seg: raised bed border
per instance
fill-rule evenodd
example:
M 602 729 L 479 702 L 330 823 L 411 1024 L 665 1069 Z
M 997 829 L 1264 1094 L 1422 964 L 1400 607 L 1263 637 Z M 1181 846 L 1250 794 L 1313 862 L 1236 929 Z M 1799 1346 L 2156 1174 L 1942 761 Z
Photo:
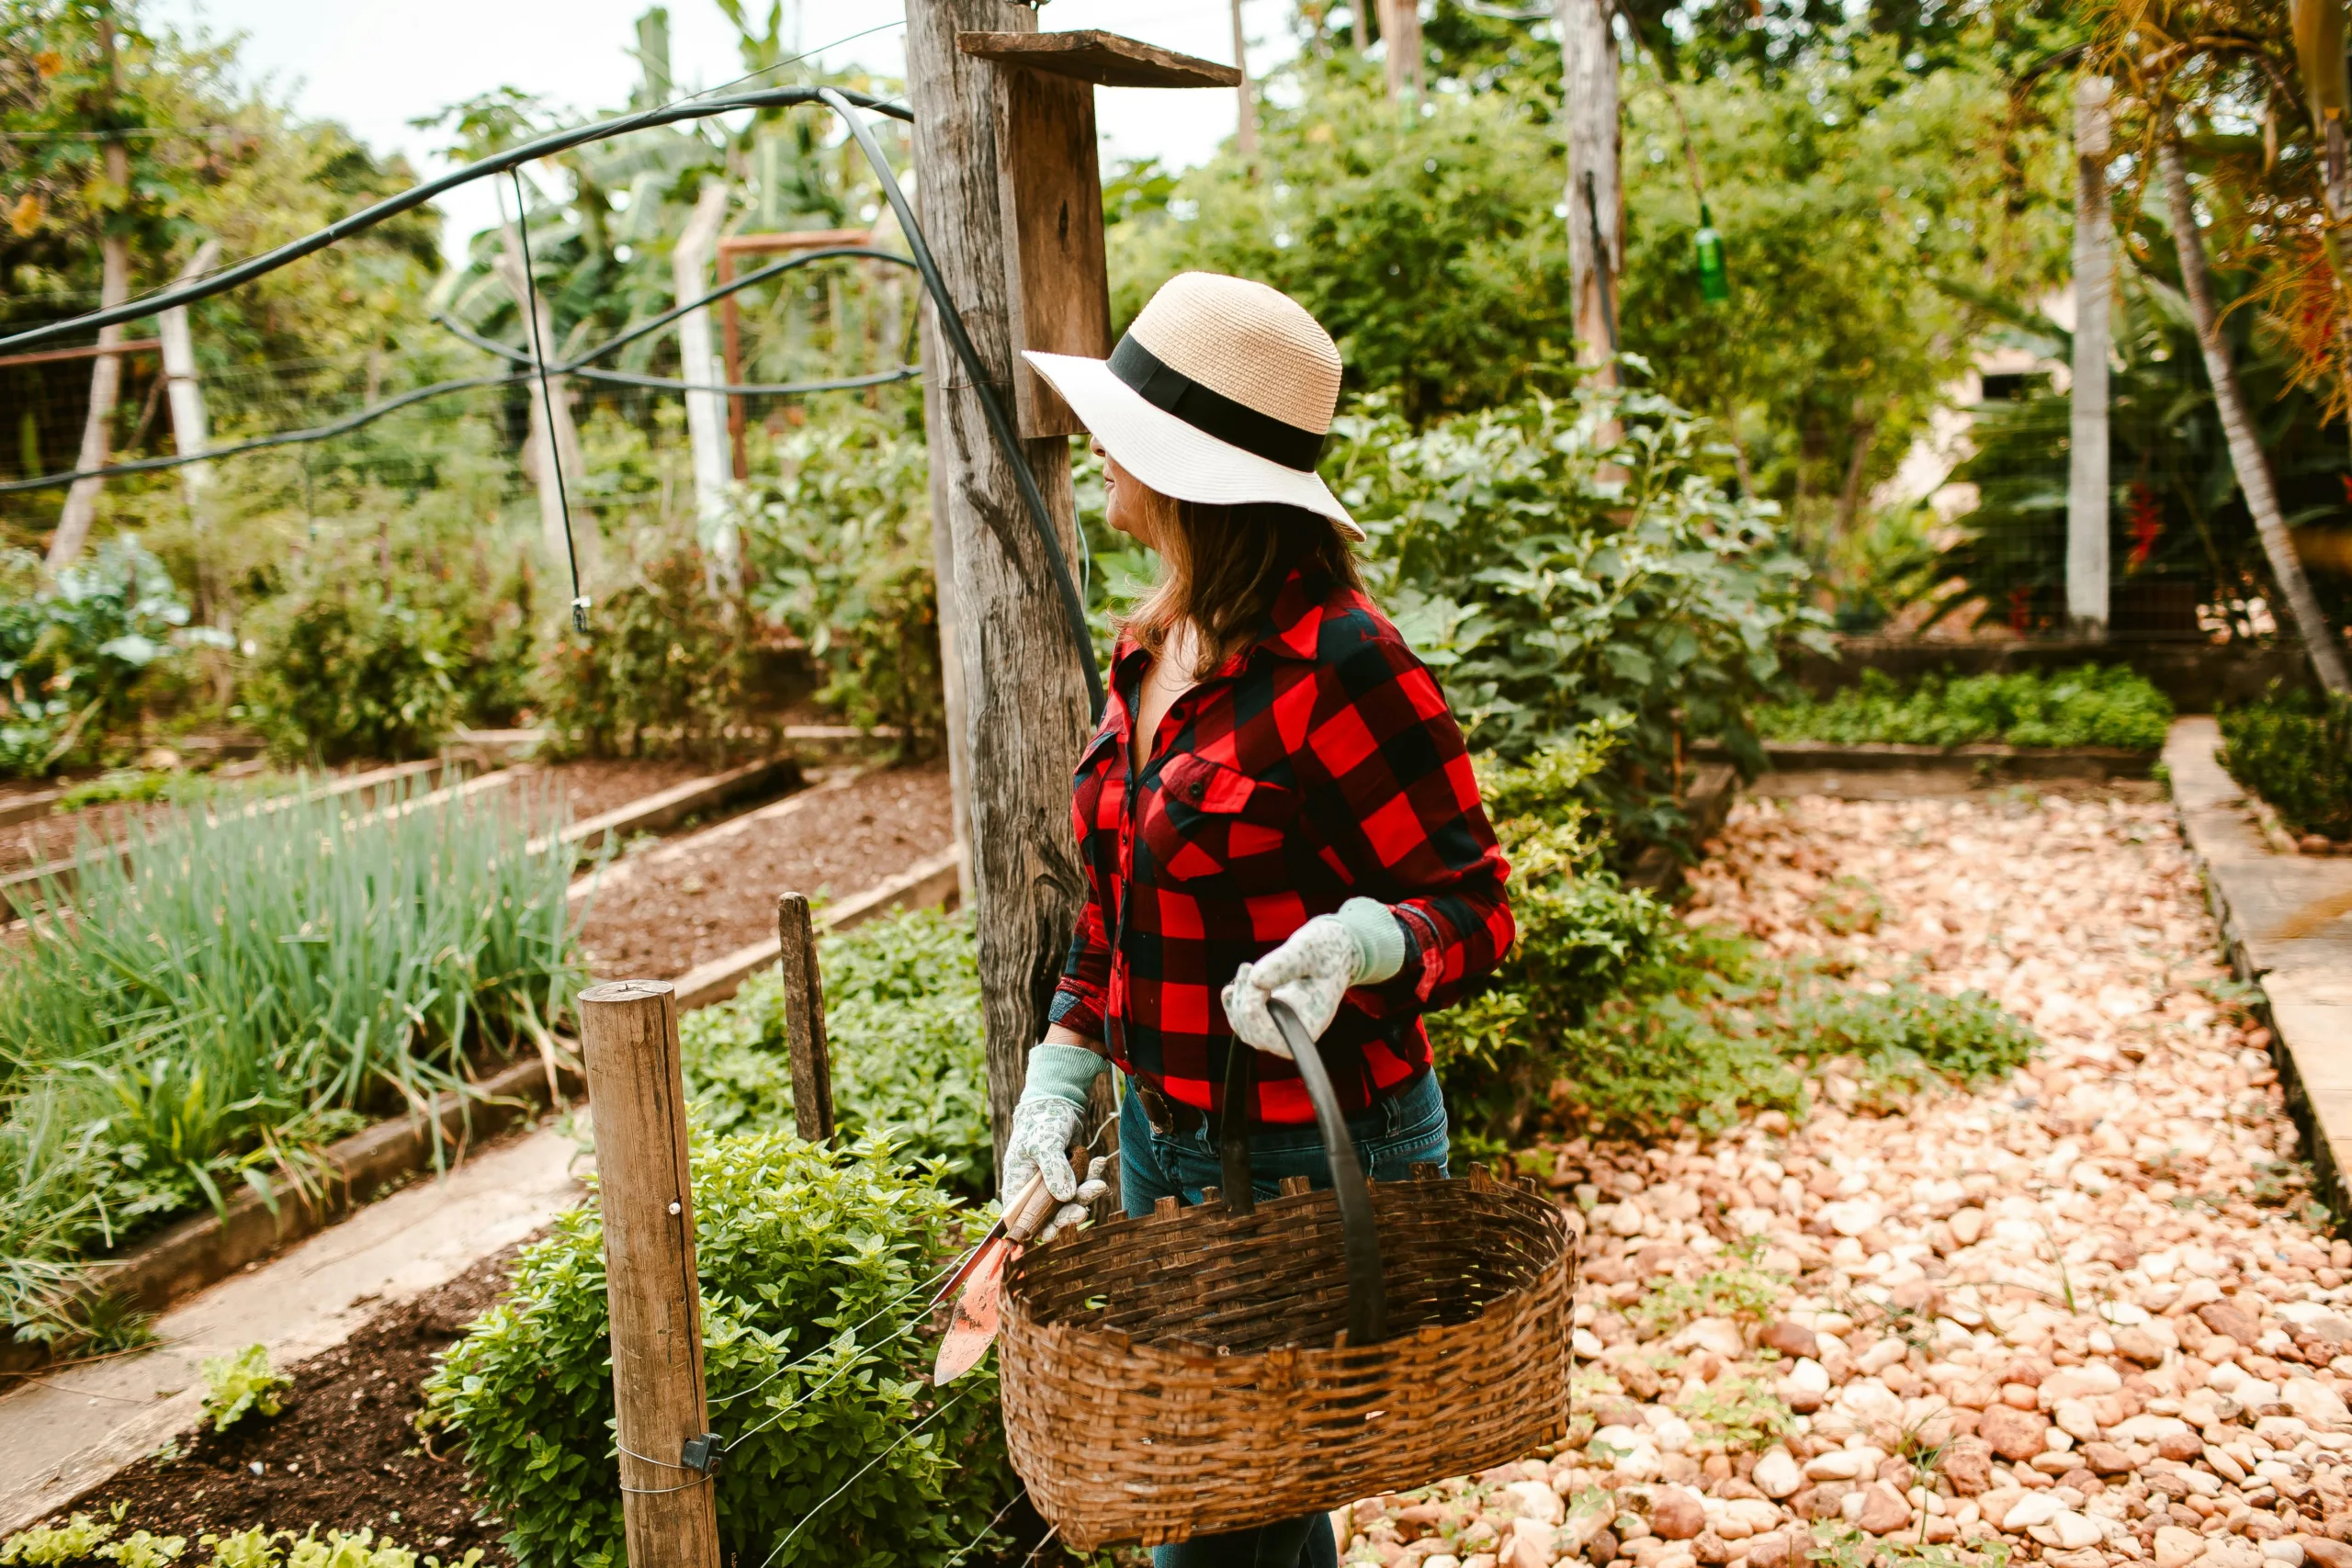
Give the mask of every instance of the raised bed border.
M 2352 867 L 2338 859 L 2286 855 L 2273 849 L 2242 807 L 2243 791 L 2214 761 L 2220 735 L 2212 718 L 2195 716 L 2176 720 L 2164 757 L 2182 835 L 2200 874 L 2226 960 L 2239 979 L 2257 987 L 2250 1009 L 2271 1032 L 2269 1053 L 2305 1154 L 2318 1177 L 2318 1194 L 2339 1224 L 2352 1224 L 2352 955 L 2343 939 L 2325 937 L 2324 929 L 2352 909 Z M 2288 880 L 2303 884 L 2291 894 L 2303 907 L 2276 919 L 2279 891 Z

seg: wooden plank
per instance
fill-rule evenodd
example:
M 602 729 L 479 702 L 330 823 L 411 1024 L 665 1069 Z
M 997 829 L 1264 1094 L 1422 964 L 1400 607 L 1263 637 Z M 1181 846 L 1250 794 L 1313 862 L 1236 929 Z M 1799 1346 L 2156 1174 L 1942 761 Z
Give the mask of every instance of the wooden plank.
M 726 255 L 785 253 L 811 249 L 872 245 L 872 231 L 840 229 L 739 234 L 721 237 L 717 243 L 718 254 Z
M 1180 88 L 1202 87 L 1234 88 L 1243 80 L 1240 68 L 1185 55 L 1098 28 L 1052 32 L 966 31 L 956 34 L 956 46 L 962 52 L 1104 86 Z
M 596 1150 L 627 1560 L 629 1568 L 718 1568 L 720 1555 L 711 1476 L 681 1469 L 685 1443 L 708 1430 L 687 1123 L 674 988 L 662 981 L 625 981 L 590 987 L 578 997 Z
M 815 916 L 814 924 L 821 931 L 845 931 L 896 908 L 917 908 L 943 904 L 958 891 L 958 859 L 952 844 L 869 889 Z M 778 962 L 782 945 L 776 938 L 770 937 L 695 967 L 675 981 L 681 1011 L 707 1006 L 731 997 L 752 974 Z
M 1012 342 L 1022 349 L 1096 357 L 1108 355 L 1112 344 L 1093 88 L 1082 80 L 1030 69 L 1008 69 L 996 96 L 1001 156 L 998 165 L 1001 205 L 1008 220 L 1004 262 Z M 1057 390 L 1024 362 L 1017 366 L 1013 380 L 1019 432 L 1027 439 L 1080 434 L 1085 427 Z
M 1000 1151 L 1024 1075 L 1027 1053 L 1046 1029 L 1045 1010 L 1084 897 L 1084 872 L 1069 828 L 1070 763 L 1095 728 L 1084 663 L 1092 649 L 1077 647 L 1057 596 L 1047 543 L 1029 523 L 1015 461 L 1029 468 L 1065 559 L 1077 559 L 1077 518 L 1066 438 L 1027 440 L 1011 459 L 997 446 L 972 373 L 934 352 L 930 361 L 949 370 L 925 404 L 929 455 L 945 508 L 958 604 L 955 649 L 963 668 L 970 794 L 967 816 L 988 1056 L 991 1124 Z M 1035 33 L 1035 12 L 1013 0 L 908 0 L 905 34 L 908 93 L 923 220 L 943 281 L 968 333 L 980 381 L 1008 388 L 1016 378 L 1005 260 L 1010 224 L 999 190 L 998 64 L 959 49 L 959 33 Z
M 653 870 L 695 855 L 711 846 L 774 824 L 805 808 L 812 801 L 847 787 L 864 774 L 862 769 L 845 769 L 798 793 L 641 853 L 616 862 L 602 862 L 574 879 L 568 891 L 568 902 L 576 903 L 616 889 Z
M 797 1127 L 801 1138 L 816 1144 L 831 1140 L 835 1127 L 822 985 L 808 899 L 804 894 L 787 892 L 778 899 L 779 963 L 782 974 L 787 1050 L 792 1077 Z
M 0 356 L 0 369 L 43 363 L 63 362 L 157 351 L 162 347 L 161 338 L 153 338 L 33 352 Z
M 700 810 L 767 787 L 784 787 L 798 776 L 798 762 L 790 757 L 774 757 L 686 782 L 586 819 L 563 831 L 560 839 L 593 851 L 605 836 L 664 829 Z M 533 839 L 528 852 L 535 853 L 548 846 L 547 839 Z

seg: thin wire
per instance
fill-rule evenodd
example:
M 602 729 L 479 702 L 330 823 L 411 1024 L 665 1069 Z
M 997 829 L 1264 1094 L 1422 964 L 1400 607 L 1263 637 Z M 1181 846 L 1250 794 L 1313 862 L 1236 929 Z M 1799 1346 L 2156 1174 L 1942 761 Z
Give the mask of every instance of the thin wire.
M 817 1347 L 801 1356 L 773 1370 L 757 1382 L 708 1403 L 709 1407 L 714 1409 L 755 1392 L 784 1373 L 812 1359 L 839 1340 L 841 1333 L 855 1335 L 898 1305 L 960 1268 L 976 1247 L 949 1262 L 933 1275 L 920 1281 L 846 1330 L 837 1332 L 825 1345 Z
M 648 1495 L 668 1495 L 693 1489 L 708 1483 L 713 1477 L 704 1474 L 696 1480 L 678 1486 L 657 1488 L 638 1488 L 620 1483 L 618 1490 L 626 1494 Z
M 730 1448 L 744 1441 L 763 1431 L 831 1386 L 862 1364 L 875 1353 L 902 1338 L 922 1325 L 930 1312 L 935 1308 L 954 1281 L 951 1276 L 949 1283 L 933 1295 L 922 1313 L 910 1316 L 908 1322 L 890 1335 L 866 1348 L 864 1355 L 854 1357 L 822 1382 L 804 1391 L 774 1411 L 764 1419 L 728 1441 Z M 956 1260 L 957 1268 L 987 1244 L 985 1239 Z
M 1052 1541 L 1058 1533 L 1058 1524 L 1049 1529 L 1047 1532 L 1023 1560 L 1023 1568 L 1026 1568 L 1045 1547 Z
M 1017 1492 L 983 1527 L 979 1533 L 942 1564 L 942 1568 L 954 1568 L 991 1533 L 1002 1520 L 1026 1495 L 1024 1489 Z
M 784 1536 L 763 1562 L 759 1568 L 769 1568 L 785 1547 L 821 1512 L 884 1459 L 893 1453 L 925 1426 L 961 1402 L 971 1391 L 967 1388 L 906 1428 L 890 1446 L 876 1455 L 810 1511 Z
M 575 632 L 587 634 L 587 601 L 582 594 L 568 493 L 561 466 L 561 443 L 557 434 L 557 420 L 539 322 L 539 308 L 528 237 L 528 210 L 518 167 L 509 170 L 518 205 L 515 225 L 523 254 L 523 269 L 533 359 L 536 365 L 546 428 L 543 434 L 548 465 L 559 499 L 572 590 L 571 611 Z
M 694 1472 L 695 1467 L 661 1460 L 637 1452 L 616 1441 L 615 1446 L 617 1452 L 638 1460 L 643 1462 L 683 1472 Z

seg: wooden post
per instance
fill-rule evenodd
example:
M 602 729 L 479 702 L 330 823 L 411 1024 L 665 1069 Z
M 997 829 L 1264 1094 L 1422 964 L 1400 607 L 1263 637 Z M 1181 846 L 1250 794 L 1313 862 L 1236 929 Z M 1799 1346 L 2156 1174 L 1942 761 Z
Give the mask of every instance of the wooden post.
M 624 981 L 594 986 L 578 996 L 598 1169 L 609 1310 L 627 1559 L 629 1568 L 718 1568 L 720 1552 L 711 1478 L 680 1467 L 686 1443 L 707 1430 L 685 1107 L 674 987 L 662 981 Z
M 159 342 L 176 449 L 180 457 L 194 456 L 209 451 L 209 426 L 187 306 L 178 306 L 158 312 Z M 179 470 L 185 501 L 197 528 L 204 527 L 204 498 L 210 476 L 210 464 L 198 462 L 185 464 Z M 175 281 L 176 285 L 190 282 L 209 272 L 219 258 L 220 247 L 217 238 L 206 238 Z
M 930 406 L 930 459 L 944 481 L 958 601 L 954 649 L 963 667 L 972 867 L 993 1127 L 999 1161 L 1031 1046 L 1038 1040 L 1082 895 L 1080 868 L 1069 818 L 1069 773 L 1093 723 L 1080 655 L 1055 596 L 1053 568 L 1025 513 L 1014 475 L 992 440 L 980 402 L 957 366 Z M 1006 258 L 1011 242 L 1001 197 L 998 73 L 1008 68 L 959 51 L 958 32 L 1035 32 L 1036 13 L 1013 0 L 908 0 L 906 52 L 922 221 L 946 285 L 1000 399 L 1015 401 L 1015 372 Z M 1025 440 L 1023 456 L 1049 505 L 1067 558 L 1078 558 L 1069 438 L 1059 435 Z
M 778 900 L 778 926 L 786 1038 L 791 1071 L 797 1127 L 800 1137 L 814 1144 L 830 1141 L 836 1131 L 825 1027 L 823 990 L 808 898 L 800 893 L 785 893 Z
M 720 379 L 712 350 L 709 310 L 702 308 L 680 317 L 677 326 L 682 378 L 690 387 L 683 395 L 688 429 L 698 537 L 731 568 L 738 558 L 729 508 L 729 466 L 724 394 L 698 389 Z M 706 180 L 672 256 L 673 294 L 677 306 L 687 306 L 707 295 L 707 274 L 729 200 L 729 188 L 724 181 Z

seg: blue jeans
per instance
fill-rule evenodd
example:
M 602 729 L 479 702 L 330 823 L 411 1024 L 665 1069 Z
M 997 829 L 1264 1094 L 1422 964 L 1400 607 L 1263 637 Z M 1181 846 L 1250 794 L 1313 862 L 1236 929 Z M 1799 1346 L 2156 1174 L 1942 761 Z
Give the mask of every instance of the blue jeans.
M 1202 1187 L 1220 1184 L 1221 1166 L 1215 1139 L 1204 1127 L 1190 1134 L 1162 1134 L 1150 1126 L 1139 1096 L 1128 1085 L 1120 1116 L 1121 1198 L 1130 1218 L 1148 1214 L 1159 1197 L 1176 1195 L 1187 1205 L 1200 1202 Z M 1398 1093 L 1349 1122 L 1359 1159 L 1371 1180 L 1407 1179 L 1416 1162 L 1445 1166 L 1450 1129 L 1434 1071 L 1428 1071 Z M 1318 1514 L 1153 1549 L 1153 1568 L 1338 1568 L 1338 1549 L 1326 1515 Z M 1317 1190 L 1331 1186 L 1329 1163 L 1316 1126 L 1261 1128 L 1250 1139 L 1253 1188 L 1261 1200 L 1275 1197 L 1281 1178 L 1304 1175 Z

